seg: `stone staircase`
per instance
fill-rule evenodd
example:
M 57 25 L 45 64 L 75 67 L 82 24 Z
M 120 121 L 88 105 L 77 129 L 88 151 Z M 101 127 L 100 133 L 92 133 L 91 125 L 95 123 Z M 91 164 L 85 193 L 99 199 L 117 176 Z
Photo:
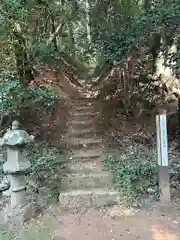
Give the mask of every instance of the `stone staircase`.
M 112 181 L 112 177 L 110 173 L 102 170 L 101 164 L 102 146 L 102 140 L 100 136 L 95 129 L 94 125 L 94 121 L 98 113 L 95 109 L 95 101 L 88 99 L 82 99 L 73 103 L 73 107 L 70 113 L 69 130 L 68 135 L 69 148 L 71 151 L 68 158 L 67 168 L 67 172 L 66 176 L 62 179 L 62 186 L 63 192 L 60 194 L 59 199 L 61 206 L 70 208 L 88 206 L 97 206 L 97 207 L 117 201 L 119 197 L 119 193 L 113 189 Z

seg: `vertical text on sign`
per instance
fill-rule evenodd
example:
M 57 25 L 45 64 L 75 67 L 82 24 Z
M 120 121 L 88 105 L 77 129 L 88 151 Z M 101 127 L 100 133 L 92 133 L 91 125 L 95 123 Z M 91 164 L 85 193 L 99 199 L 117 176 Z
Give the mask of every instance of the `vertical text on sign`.
M 161 166 L 161 151 L 160 136 L 160 115 L 156 115 L 156 128 L 157 142 L 157 157 L 158 165 Z
M 161 116 L 160 114 L 160 130 L 161 136 L 160 140 L 161 144 L 161 160 L 162 166 L 168 166 L 168 154 L 167 133 L 167 127 L 166 114 L 162 114 Z
M 159 115 L 156 116 L 157 138 L 157 149 L 158 165 L 163 166 L 168 166 L 168 153 L 167 132 L 167 128 L 166 113 Z

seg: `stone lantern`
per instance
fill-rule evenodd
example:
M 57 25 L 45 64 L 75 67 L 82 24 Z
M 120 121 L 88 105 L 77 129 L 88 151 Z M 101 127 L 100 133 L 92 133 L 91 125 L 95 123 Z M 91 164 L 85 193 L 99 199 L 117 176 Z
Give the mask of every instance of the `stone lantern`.
M 6 147 L 7 151 L 7 161 L 4 163 L 3 168 L 4 172 L 7 174 L 10 181 L 11 204 L 11 209 L 14 209 L 18 207 L 23 207 L 26 203 L 26 184 L 25 175 L 27 171 L 28 171 L 30 167 L 30 163 L 25 157 L 24 150 L 27 144 L 34 140 L 34 136 L 30 135 L 25 131 L 20 129 L 18 121 L 14 121 L 12 124 L 12 129 L 8 130 L 5 134 L 3 138 L 1 138 L 0 143 L 1 146 Z

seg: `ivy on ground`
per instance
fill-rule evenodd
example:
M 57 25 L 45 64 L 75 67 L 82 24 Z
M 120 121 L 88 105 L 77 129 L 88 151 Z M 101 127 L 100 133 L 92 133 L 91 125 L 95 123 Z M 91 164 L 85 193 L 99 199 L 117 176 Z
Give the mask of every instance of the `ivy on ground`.
M 123 191 L 124 195 L 127 196 L 130 201 L 140 200 L 141 199 L 148 196 L 149 189 L 153 189 L 157 197 L 158 195 L 158 167 L 156 159 L 156 152 L 152 150 L 141 152 L 134 150 L 120 156 L 106 154 L 102 161 L 103 167 L 104 165 L 105 170 L 109 170 L 113 173 L 115 186 L 119 191 Z M 176 158 L 175 160 L 171 161 L 169 166 L 170 170 L 170 183 L 172 188 L 179 189 L 180 181 L 180 174 L 179 170 L 180 166 L 180 158 Z

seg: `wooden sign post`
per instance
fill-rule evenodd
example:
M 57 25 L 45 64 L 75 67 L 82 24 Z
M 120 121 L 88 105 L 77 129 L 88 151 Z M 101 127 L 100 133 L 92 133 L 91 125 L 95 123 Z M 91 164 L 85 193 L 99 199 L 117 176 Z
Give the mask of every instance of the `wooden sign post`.
M 170 202 L 170 192 L 169 175 L 168 156 L 168 152 L 167 133 L 167 127 L 166 112 L 165 110 L 162 114 L 156 115 L 156 120 L 157 140 L 157 159 L 159 167 L 159 185 L 160 197 L 160 201 L 165 204 L 171 203 Z

